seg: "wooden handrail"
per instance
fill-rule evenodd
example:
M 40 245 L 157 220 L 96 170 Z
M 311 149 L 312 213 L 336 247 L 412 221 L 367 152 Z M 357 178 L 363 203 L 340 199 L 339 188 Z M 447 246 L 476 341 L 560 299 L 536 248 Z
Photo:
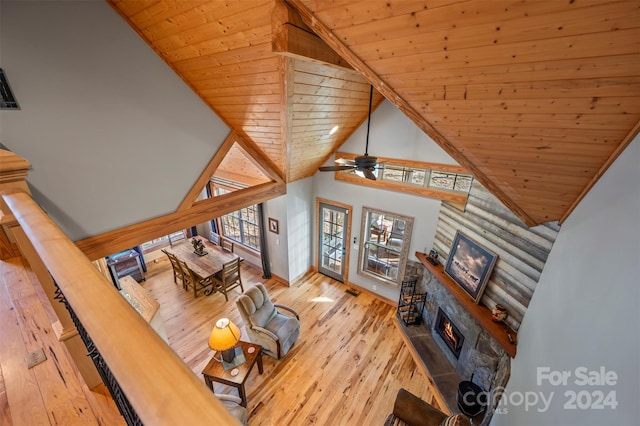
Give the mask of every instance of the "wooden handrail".
M 202 424 L 230 425 L 238 423 L 211 392 L 129 304 L 93 265 L 77 246 L 68 238 L 27 193 L 3 194 L 4 200 L 75 312 L 143 423 L 151 425 Z
M 30 167 L 30 162 L 11 152 L 0 149 L 0 192 L 4 193 L 19 190 L 29 193 L 29 188 L 26 182 L 26 177 Z M 14 220 L 13 216 L 9 214 L 8 209 L 0 196 L 0 259 L 5 260 L 17 256 L 18 252 L 14 248 L 6 232 L 6 227 L 11 224 Z

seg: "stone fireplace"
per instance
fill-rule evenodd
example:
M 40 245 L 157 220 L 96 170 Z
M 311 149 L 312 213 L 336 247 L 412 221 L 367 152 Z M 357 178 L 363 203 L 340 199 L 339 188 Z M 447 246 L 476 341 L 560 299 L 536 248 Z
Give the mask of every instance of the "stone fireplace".
M 445 404 L 453 411 L 457 411 L 456 391 L 460 382 L 470 381 L 488 393 L 499 391 L 506 385 L 510 374 L 510 358 L 516 356 L 517 332 L 559 228 L 557 223 L 549 223 L 530 228 L 525 225 L 479 183 L 474 181 L 464 211 L 444 202 L 441 207 L 433 248 L 440 254 L 439 261 L 446 263 L 455 234 L 458 230 L 499 256 L 480 301 L 476 303 L 442 271 L 442 265 L 435 266 L 426 261 L 426 254 L 416 253 L 419 262 L 408 262 L 407 271 L 420 277 L 416 291 L 426 294 L 422 325 L 418 327 L 405 327 L 404 331 L 414 347 L 440 394 L 438 403 Z M 506 307 L 509 314 L 503 324 L 492 321 L 491 310 L 497 303 Z M 482 421 L 475 419 L 474 424 L 489 424 L 497 403 L 497 398 L 493 398 Z M 447 323 L 451 324 L 450 333 L 446 332 Z M 451 342 L 450 334 L 456 336 Z
M 499 365 L 509 365 L 509 356 L 503 348 L 465 308 L 454 299 L 449 292 L 431 272 L 425 268 L 423 276 L 423 284 L 427 294 L 424 321 L 428 326 L 435 342 L 455 370 L 461 380 L 469 380 L 473 377 L 473 381 L 485 391 L 491 391 L 494 387 L 506 384 L 509 375 L 508 371 L 499 372 Z M 448 323 L 452 326 L 453 334 L 457 336 L 457 348 L 452 349 L 446 331 L 442 334 L 440 329 Z M 506 383 L 500 383 L 503 379 Z
M 429 269 L 419 264 L 418 268 L 422 269 L 419 274 L 418 291 L 427 295 L 420 330 L 416 327 L 406 327 L 406 332 L 411 338 L 418 352 L 426 353 L 425 365 L 432 379 L 450 410 L 454 412 L 459 412 L 456 402 L 457 386 L 464 381 L 470 381 L 479 386 L 482 391 L 490 393 L 505 386 L 510 374 L 510 356 L 496 339 L 456 299 Z M 491 419 L 494 407 L 487 407 L 487 413 L 474 420 L 480 424 L 487 425 Z

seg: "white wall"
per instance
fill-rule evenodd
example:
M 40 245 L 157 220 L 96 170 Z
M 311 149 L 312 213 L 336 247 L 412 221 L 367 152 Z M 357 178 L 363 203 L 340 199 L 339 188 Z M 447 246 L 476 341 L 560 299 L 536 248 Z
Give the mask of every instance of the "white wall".
M 547 262 L 519 332 L 518 354 L 512 362 L 512 374 L 505 393 L 509 404 L 500 406 L 508 412 L 494 415 L 492 425 L 637 425 L 640 421 L 640 334 L 640 223 L 640 136 L 636 138 L 582 201 L 562 226 Z M 617 375 L 616 385 L 593 386 L 576 384 L 576 368 L 584 367 L 589 371 L 600 371 L 600 367 Z M 538 385 L 538 368 L 570 372 L 565 384 L 553 386 L 545 379 Z M 616 396 L 617 408 L 591 409 L 590 402 L 596 401 L 599 392 Z M 528 408 L 518 404 L 518 396 L 528 394 L 533 402 L 533 393 L 552 399 L 546 411 L 542 402 Z M 586 409 L 565 409 L 563 404 L 572 402 L 566 392 L 578 393 Z
M 315 196 L 348 204 L 354 208 L 351 220 L 352 232 L 352 240 L 355 235 L 360 242 L 360 225 L 363 205 L 409 216 L 414 217 L 413 233 L 409 250 L 410 258 L 415 260 L 414 252 L 430 249 L 434 239 L 440 204 L 438 200 L 335 181 L 333 173 L 319 172 L 314 175 L 313 184 Z M 450 164 L 457 164 L 451 157 L 426 135 L 398 109 L 388 101 L 384 101 L 372 114 L 369 141 L 369 155 Z M 351 245 L 349 272 L 349 281 L 392 300 L 397 300 L 399 288 L 381 284 L 368 278 L 357 274 L 358 251 L 357 246 Z M 366 121 L 344 144 L 338 151 L 360 154 L 364 153 L 366 137 Z M 312 263 L 316 264 L 317 248 L 313 247 Z M 314 242 L 318 231 L 314 229 Z M 333 165 L 333 161 L 329 161 L 326 165 Z
M 312 263 L 311 252 L 312 248 L 313 214 L 315 200 L 313 196 L 312 185 L 312 177 L 287 184 L 287 194 L 268 201 L 263 205 L 266 218 L 272 218 L 278 221 L 279 231 L 278 235 L 269 231 L 267 222 L 267 241 L 269 253 L 271 272 L 281 278 L 292 283 L 310 270 Z
M 4 1 L 0 18 L 1 67 L 5 70 L 22 110 L 0 112 L 0 142 L 33 164 L 28 178 L 34 197 L 71 239 L 75 240 L 174 211 L 229 132 L 220 119 L 211 111 L 104 1 L 76 2 L 10 2 Z
M 385 99 L 372 114 L 371 118 L 368 154 L 378 156 L 439 163 L 457 165 L 458 163 L 452 158 L 397 108 Z M 338 150 L 342 152 L 355 153 L 360 155 L 364 153 L 366 141 L 366 120 Z M 326 165 L 334 165 L 333 160 Z
M 313 263 L 312 256 L 312 250 L 313 240 L 315 200 L 313 196 L 313 178 L 308 178 L 291 183 L 287 185 L 287 211 L 286 232 L 288 243 L 288 256 L 289 282 L 292 283 L 309 271 Z

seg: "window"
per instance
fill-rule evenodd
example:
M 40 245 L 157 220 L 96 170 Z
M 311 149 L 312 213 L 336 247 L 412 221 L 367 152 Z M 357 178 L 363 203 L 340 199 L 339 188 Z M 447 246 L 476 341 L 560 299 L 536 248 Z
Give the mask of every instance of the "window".
M 429 169 L 403 166 L 399 165 L 382 163 L 379 174 L 381 180 L 401 183 L 440 190 L 468 193 L 471 187 L 472 176 L 466 174 L 448 171 L 442 171 L 435 169 Z
M 145 242 L 140 245 L 144 254 L 153 251 L 169 246 L 172 242 L 176 242 L 180 239 L 186 239 L 186 234 L 185 230 L 180 230 L 170 234 L 162 236 L 158 238 Z
M 469 192 L 471 188 L 472 178 L 470 175 L 466 175 L 460 174 L 433 170 L 431 172 L 428 186 L 430 187 L 454 191 Z
M 141 244 L 142 249 L 145 254 L 152 251 L 157 250 L 164 247 L 169 245 L 169 239 L 167 235 L 152 240 Z
M 388 164 L 384 164 L 382 169 L 381 178 L 382 180 L 398 182 L 412 184 L 420 186 L 424 186 L 426 180 L 427 170 L 412 168 Z
M 368 276 L 385 284 L 398 285 L 403 279 L 410 242 L 413 223 L 413 218 L 370 208 L 363 206 L 363 213 L 361 230 L 360 255 L 358 273 Z
M 241 209 L 220 217 L 222 229 L 222 236 L 249 247 L 260 252 L 260 234 L 258 222 L 258 212 L 257 205 L 252 205 Z M 222 195 L 231 191 L 216 186 L 215 191 L 216 195 Z
M 400 192 L 442 200 L 462 209 L 466 203 L 473 179 L 462 166 L 381 157 L 377 157 L 379 165 L 374 172 L 377 180 L 371 180 L 358 176 L 358 172 L 354 170 L 337 171 L 334 179 L 355 184 Z M 357 155 L 338 152 L 336 156 L 337 164 L 343 164 L 338 160 L 353 160 Z

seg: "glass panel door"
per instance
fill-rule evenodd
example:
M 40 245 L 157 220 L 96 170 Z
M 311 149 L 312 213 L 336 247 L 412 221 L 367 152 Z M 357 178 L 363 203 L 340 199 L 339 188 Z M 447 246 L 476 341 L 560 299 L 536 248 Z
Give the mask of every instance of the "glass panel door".
M 347 246 L 347 210 L 344 208 L 323 203 L 320 203 L 319 217 L 321 218 L 319 222 L 319 262 L 318 271 L 323 274 L 344 283 L 345 257 Z

